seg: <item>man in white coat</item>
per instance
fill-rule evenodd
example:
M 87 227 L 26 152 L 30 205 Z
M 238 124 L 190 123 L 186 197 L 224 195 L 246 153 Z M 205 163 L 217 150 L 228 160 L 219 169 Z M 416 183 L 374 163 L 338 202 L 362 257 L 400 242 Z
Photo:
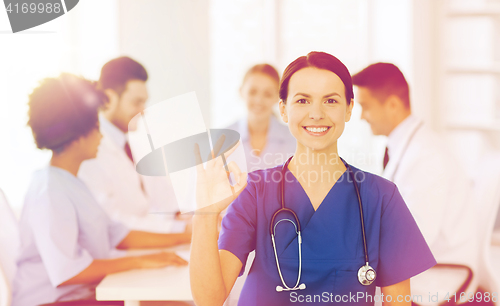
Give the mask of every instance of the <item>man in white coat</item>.
M 170 181 L 167 177 L 149 177 L 140 175 L 136 172 L 130 147 L 127 137 L 130 120 L 137 114 L 144 110 L 148 95 L 146 84 L 148 75 L 143 65 L 128 57 L 120 57 L 110 61 L 103 66 L 98 85 L 105 93 L 109 100 L 99 119 L 101 132 L 103 136 L 98 152 L 97 158 L 86 161 L 82 164 L 78 175 L 87 185 L 97 200 L 111 217 L 132 229 L 156 232 L 172 232 L 185 230 L 182 224 L 174 219 L 178 208 Z
M 432 304 L 437 301 L 433 296 L 439 292 L 438 298 L 441 302 L 446 296 L 446 292 L 450 292 L 449 298 L 454 299 L 451 295 L 455 292 L 459 295 L 458 289 L 467 279 L 467 268 L 442 268 L 439 264 L 454 264 L 463 265 L 475 270 L 478 250 L 476 232 L 476 223 L 474 207 L 468 197 L 471 195 L 471 184 L 465 173 L 445 145 L 443 140 L 411 112 L 409 87 L 402 73 L 394 64 L 378 63 L 369 66 L 353 76 L 353 84 L 357 86 L 357 99 L 362 108 L 361 118 L 368 122 L 374 135 L 383 135 L 388 137 L 383 166 L 383 176 L 396 184 L 411 212 L 437 261 L 438 265 L 412 280 L 412 294 L 423 294 L 423 301 L 418 304 Z M 478 282 L 474 279 L 465 291 L 474 293 Z

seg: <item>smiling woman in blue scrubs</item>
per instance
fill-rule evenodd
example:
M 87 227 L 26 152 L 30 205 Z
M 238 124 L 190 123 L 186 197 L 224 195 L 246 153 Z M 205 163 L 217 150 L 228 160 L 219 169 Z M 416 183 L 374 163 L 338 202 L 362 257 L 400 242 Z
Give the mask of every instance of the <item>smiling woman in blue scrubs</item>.
M 431 267 L 436 263 L 412 216 L 394 184 L 378 176 L 351 167 L 351 173 L 338 155 L 337 142 L 350 118 L 353 105 L 353 95 L 351 77 L 346 67 L 336 58 L 326 53 L 312 52 L 292 62 L 286 69 L 280 85 L 280 113 L 297 142 L 297 149 L 288 166 L 282 171 L 282 166 L 253 172 L 249 174 L 241 173 L 235 164 L 228 165 L 238 181 L 234 188 L 238 197 L 217 202 L 216 190 L 221 187 L 225 174 L 219 157 L 204 167 L 198 166 L 197 198 L 200 209 L 193 219 L 193 237 L 190 266 L 192 291 L 197 305 L 222 305 L 243 267 L 249 252 L 255 250 L 256 256 L 240 296 L 239 305 L 286 305 L 304 302 L 310 305 L 338 302 L 345 304 L 374 305 L 375 286 L 382 287 L 384 305 L 410 305 L 409 278 Z M 295 212 L 301 224 L 302 240 L 301 253 L 298 247 L 298 240 L 294 225 L 289 222 L 281 222 L 275 232 L 276 252 L 271 241 L 270 228 L 283 219 L 294 219 L 291 213 L 280 213 L 271 226 L 273 214 L 280 208 L 280 181 L 284 179 L 284 205 Z M 365 234 L 369 264 L 378 274 L 371 285 L 362 285 L 358 279 L 358 270 L 366 263 L 362 230 Z M 285 287 L 277 267 L 278 258 L 284 283 L 291 287 L 296 284 L 300 270 L 302 289 L 278 291 L 277 286 Z M 223 220 L 221 234 L 217 235 L 217 212 L 227 207 L 233 200 Z M 353 179 L 355 175 L 363 209 L 362 215 Z M 362 227 L 360 215 L 365 223 Z

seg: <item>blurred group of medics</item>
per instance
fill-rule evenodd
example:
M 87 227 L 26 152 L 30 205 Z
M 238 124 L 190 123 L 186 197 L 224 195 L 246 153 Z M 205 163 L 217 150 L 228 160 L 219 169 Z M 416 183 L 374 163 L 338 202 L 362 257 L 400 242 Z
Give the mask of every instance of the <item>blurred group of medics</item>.
M 185 261 L 171 252 L 130 258 L 117 249 L 166 247 L 191 242 L 189 224 L 176 219 L 177 206 L 168 177 L 148 177 L 137 174 L 127 136 L 130 119 L 144 110 L 148 95 L 146 84 L 149 75 L 141 64 L 128 57 L 119 57 L 103 65 L 99 80 L 94 83 L 69 74 L 43 80 L 29 97 L 29 122 L 38 148 L 52 150 L 51 164 L 34 174 L 25 202 L 19 225 L 21 245 L 14 284 L 13 306 L 28 306 L 72 300 L 87 300 L 95 304 L 95 285 L 107 274 L 135 268 L 154 268 L 169 265 L 185 265 Z M 367 67 L 353 76 L 352 80 L 357 89 L 355 100 L 362 109 L 362 118 L 370 124 L 373 134 L 387 136 L 388 141 L 383 162 L 383 176 L 396 184 L 439 265 L 456 265 L 474 271 L 476 259 L 474 211 L 468 200 L 470 183 L 452 153 L 445 148 L 441 139 L 423 121 L 412 114 L 408 84 L 400 70 L 392 64 L 378 63 Z M 279 100 L 280 73 L 269 64 L 259 64 L 250 68 L 242 80 L 240 94 L 247 107 L 247 116 L 228 127 L 240 134 L 247 161 L 247 172 L 281 165 L 296 151 L 296 142 L 283 122 L 273 111 Z M 438 280 L 441 274 L 436 267 L 417 276 L 412 284 L 412 293 L 435 291 L 440 288 L 429 287 L 429 279 Z M 245 280 L 255 255 L 248 256 L 245 273 L 239 277 L 226 301 L 226 305 L 236 305 Z M 469 291 L 477 290 L 473 281 L 469 286 Z M 437 284 L 449 282 L 444 278 Z
M 81 305 L 105 305 L 109 303 L 95 301 L 95 288 L 98 282 L 108 274 L 139 268 L 158 268 L 170 265 L 186 265 L 187 261 L 172 252 L 161 252 L 140 256 L 127 256 L 122 250 L 133 248 L 163 248 L 189 243 L 191 239 L 190 226 L 176 219 L 177 206 L 167 178 L 154 178 L 141 176 L 136 172 L 127 135 L 131 118 L 143 111 L 148 97 L 146 86 L 148 74 L 141 64 L 127 57 L 120 57 L 112 60 L 103 66 L 99 80 L 95 83 L 64 72 L 59 77 L 43 79 L 29 97 L 29 122 L 37 148 L 52 150 L 51 163 L 34 174 L 27 193 L 19 223 L 20 247 L 16 274 L 13 281 L 13 306 L 28 306 L 44 304 L 68 305 L 68 301 L 79 301 Z

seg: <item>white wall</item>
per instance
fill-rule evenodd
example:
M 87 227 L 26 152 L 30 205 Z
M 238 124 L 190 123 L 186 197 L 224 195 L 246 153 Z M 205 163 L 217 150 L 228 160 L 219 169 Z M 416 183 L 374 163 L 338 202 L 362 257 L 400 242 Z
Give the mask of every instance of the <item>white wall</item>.
M 290 0 L 285 1 L 273 0 L 243 1 L 212 0 L 210 10 L 210 29 L 212 118 L 215 126 L 226 126 L 241 117 L 245 112 L 245 107 L 238 93 L 244 73 L 251 66 L 258 63 L 267 62 L 276 66 L 280 74 L 291 61 L 311 51 L 323 51 L 333 54 L 346 64 L 351 73 L 355 73 L 376 60 L 394 61 L 411 74 L 411 13 L 409 0 L 376 1 L 370 0 L 314 0 L 310 1 Z M 353 164 L 374 172 L 380 172 L 385 139 L 373 136 L 366 122 L 360 120 L 360 107 L 355 105 L 354 114 L 339 142 L 339 153 Z
M 120 0 L 119 5 L 119 49 L 121 54 L 134 58 L 145 66 L 149 75 L 148 85 L 150 97 L 149 104 L 153 104 L 184 93 L 195 91 L 203 112 L 205 123 L 210 125 L 209 56 L 208 0 L 146 0 L 142 1 L 130 0 Z
M 441 46 L 443 39 L 438 30 L 443 26 L 438 6 L 444 1 L 424 0 L 313 0 L 305 2 L 298 0 L 146 0 L 142 1 L 126 0 L 88 0 L 80 2 L 76 8 L 64 16 L 23 34 L 0 35 L 2 48 L 0 62 L 0 84 L 8 84 L 2 88 L 0 103 L 0 184 L 15 207 L 20 207 L 32 171 L 46 164 L 50 154 L 35 149 L 30 131 L 26 126 L 27 96 L 41 78 L 65 71 L 83 75 L 89 78 L 97 78 L 102 65 L 108 60 L 119 55 L 129 55 L 144 64 L 149 73 L 150 104 L 190 91 L 196 90 L 207 126 L 225 126 L 244 114 L 245 108 L 238 92 L 244 72 L 254 64 L 266 61 L 276 66 L 280 72 L 295 58 L 312 50 L 320 50 L 332 53 L 341 59 L 353 73 L 376 61 L 393 62 L 401 68 L 410 83 L 414 112 L 451 139 L 457 153 L 465 159 L 478 158 L 486 151 L 500 148 L 500 132 L 484 129 L 449 129 L 445 122 L 453 107 L 445 104 L 442 97 L 443 87 L 442 73 L 440 66 L 448 51 Z M 385 141 L 384 137 L 373 137 L 366 123 L 359 120 L 360 108 L 355 104 L 353 117 L 340 141 L 340 152 L 353 164 L 379 173 Z M 10 32 L 6 13 L 0 9 L 0 32 Z M 481 109 L 484 102 L 478 98 L 472 105 Z M 498 61 L 500 57 L 497 50 L 493 55 L 484 53 Z M 460 2 L 477 3 L 469 0 Z
M 17 213 L 20 209 L 33 171 L 46 165 L 51 157 L 50 152 L 36 149 L 30 129 L 26 126 L 28 109 L 27 104 L 28 96 L 41 79 L 58 75 L 62 72 L 68 72 L 93 79 L 99 76 L 100 67 L 110 58 L 118 54 L 117 43 L 116 0 L 86 0 L 80 2 L 74 9 L 61 17 L 35 28 L 12 35 L 5 10 L 0 9 L 0 74 L 0 186 Z
M 271 35 L 276 32 L 277 16 L 270 12 L 268 8 L 273 7 L 274 1 L 270 0 L 242 1 L 212 0 L 210 6 L 209 24 L 210 28 L 210 75 L 211 83 L 210 87 L 211 93 L 211 115 L 213 126 L 218 127 L 224 127 L 234 122 L 245 113 L 245 107 L 239 95 L 239 89 L 245 72 L 252 66 L 256 64 L 266 62 L 276 67 L 281 74 L 282 67 L 277 67 L 276 57 L 273 51 L 278 45 L 277 38 Z
M 500 45 L 494 41 L 500 34 L 498 20 L 500 9 L 495 10 L 485 5 L 494 4 L 494 1 L 472 0 L 437 1 L 429 0 L 413 0 L 414 22 L 414 46 L 415 88 L 418 101 L 422 103 L 421 115 L 438 131 L 442 133 L 469 176 L 475 176 L 477 165 L 483 156 L 496 151 L 500 155 L 500 79 L 497 74 L 489 73 L 500 61 Z

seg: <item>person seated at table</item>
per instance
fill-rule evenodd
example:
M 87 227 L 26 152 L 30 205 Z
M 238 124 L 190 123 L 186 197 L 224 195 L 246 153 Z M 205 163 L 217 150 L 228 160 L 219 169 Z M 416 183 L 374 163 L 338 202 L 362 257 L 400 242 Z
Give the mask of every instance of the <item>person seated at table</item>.
M 148 74 L 144 66 L 140 63 L 128 57 L 118 57 L 107 62 L 102 68 L 98 82 L 98 86 L 108 98 L 108 102 L 100 113 L 99 120 L 100 128 L 103 138 L 99 146 L 96 158 L 84 161 L 81 166 L 78 176 L 88 187 L 98 202 L 113 220 L 124 224 L 131 229 L 162 233 L 182 232 L 185 228 L 186 222 L 175 218 L 179 209 L 169 176 L 145 176 L 136 172 L 134 159 L 128 139 L 128 134 L 137 128 L 135 124 L 128 124 L 136 115 L 144 111 L 148 96 L 147 84 Z
M 29 306 L 58 301 L 89 300 L 86 305 L 100 304 L 95 301 L 95 285 L 108 274 L 139 268 L 156 268 L 172 265 L 185 265 L 188 263 L 174 253 L 160 252 L 148 255 L 132 257 L 123 257 L 123 252 L 116 249 L 141 248 L 156 248 L 167 247 L 190 242 L 190 234 L 161 234 L 135 231 L 131 231 L 123 225 L 111 220 L 94 198 L 86 186 L 77 176 L 81 162 L 95 157 L 102 136 L 99 131 L 98 110 L 106 101 L 106 97 L 97 90 L 94 84 L 82 78 L 69 74 L 61 74 L 58 78 L 45 78 L 29 97 L 29 119 L 28 124 L 32 130 L 35 142 L 39 149 L 48 149 L 52 151 L 52 157 L 49 165 L 35 173 L 27 193 L 20 221 L 20 254 L 17 262 L 18 268 L 13 285 L 13 306 Z

